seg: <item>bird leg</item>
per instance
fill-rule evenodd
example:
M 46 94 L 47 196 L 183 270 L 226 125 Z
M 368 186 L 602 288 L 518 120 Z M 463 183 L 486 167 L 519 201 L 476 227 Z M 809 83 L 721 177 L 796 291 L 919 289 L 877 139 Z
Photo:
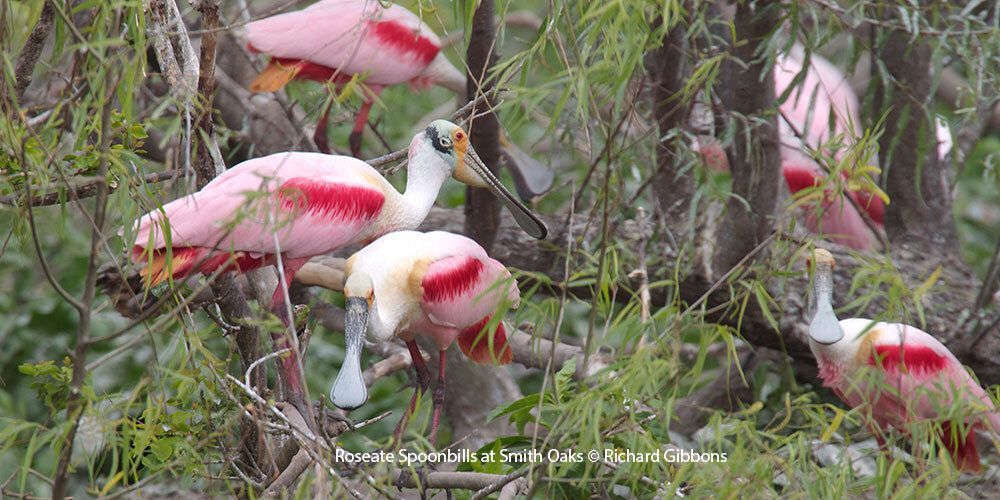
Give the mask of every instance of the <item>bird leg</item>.
M 439 361 L 438 380 L 433 395 L 433 415 L 431 431 L 429 438 L 431 445 L 436 447 L 436 438 L 440 420 L 440 416 L 445 396 L 445 379 L 446 349 L 439 351 Z
M 327 135 L 327 127 L 330 111 L 333 103 L 333 99 L 329 99 L 320 118 L 317 123 L 316 129 L 314 135 L 314 141 L 316 144 L 319 151 L 325 154 L 332 154 L 332 150 L 329 145 L 329 141 Z
M 373 97 L 371 98 L 366 98 L 362 104 L 349 137 L 349 144 L 352 156 L 360 158 L 361 143 L 363 130 L 367 123 L 371 108 L 373 104 Z
M 285 392 L 285 399 L 296 408 L 307 424 L 310 430 L 315 433 L 316 427 L 311 405 L 306 398 L 305 385 L 302 372 L 299 352 L 295 349 L 290 328 L 292 320 L 289 316 L 284 298 L 286 289 L 282 287 L 280 280 L 271 299 L 269 310 L 279 318 L 285 327 L 279 332 L 270 332 L 275 353 L 285 348 L 289 351 L 278 358 L 278 370 Z M 302 262 L 284 261 L 285 284 L 290 285 L 295 272 L 305 263 L 304 259 Z
M 405 412 L 393 433 L 392 449 L 394 449 L 401 444 L 401 439 L 410 418 L 416 407 L 416 403 L 421 393 L 426 393 L 430 384 L 430 374 L 417 345 L 414 340 L 410 340 L 406 342 L 416 374 L 417 384 L 406 411 Z

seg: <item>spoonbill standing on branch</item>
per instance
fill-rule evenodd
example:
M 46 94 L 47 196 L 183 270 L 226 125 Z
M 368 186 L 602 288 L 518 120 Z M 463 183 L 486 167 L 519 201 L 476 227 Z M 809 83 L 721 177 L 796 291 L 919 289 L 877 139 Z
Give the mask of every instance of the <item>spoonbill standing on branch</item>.
M 325 254 L 351 244 L 371 241 L 388 232 L 415 228 L 425 219 L 445 179 L 450 176 L 468 185 L 490 188 L 506 205 L 524 231 L 537 238 L 545 238 L 547 228 L 502 185 L 481 162 L 463 129 L 449 122 L 438 119 L 414 137 L 409 146 L 406 191 L 401 194 L 371 166 L 355 158 L 314 153 L 281 153 L 243 162 L 211 181 L 200 191 L 170 203 L 141 217 L 132 252 L 135 263 L 148 263 L 141 272 L 149 286 L 196 273 L 227 271 L 243 272 L 268 265 L 280 265 L 284 273 L 268 307 L 288 328 L 291 322 L 285 299 L 286 289 L 297 270 L 312 257 Z M 292 402 L 303 415 L 308 415 L 298 354 L 293 350 L 281 361 L 280 370 Z M 276 350 L 293 346 L 287 332 L 271 333 Z
M 302 10 L 280 14 L 249 23 L 246 28 L 249 50 L 272 56 L 268 65 L 250 85 L 250 90 L 257 92 L 274 92 L 296 79 L 330 82 L 341 89 L 356 76 L 363 77 L 367 88 L 349 139 L 352 155 L 359 156 L 362 135 L 373 102 L 385 87 L 405 83 L 418 90 L 437 84 L 464 96 L 467 76 L 450 63 L 441 51 L 441 40 L 416 14 L 397 4 L 385 6 L 379 0 L 321 0 Z M 326 132 L 329 110 L 328 105 L 320 116 L 314 139 L 322 152 L 330 152 Z
M 905 433 L 909 424 L 918 420 L 941 421 L 940 441 L 949 451 L 957 467 L 966 471 L 980 471 L 980 463 L 973 432 L 978 429 L 1000 432 L 1000 417 L 989 397 L 949 350 L 930 334 L 905 324 L 877 322 L 868 319 L 854 318 L 838 321 L 831 303 L 833 285 L 832 271 L 835 264 L 833 256 L 825 249 L 815 249 L 812 260 L 815 266 L 814 286 L 816 313 L 809 327 L 810 347 L 818 363 L 820 377 L 848 406 L 865 408 L 867 417 L 877 425 L 876 436 L 883 448 L 886 443 L 878 431 L 893 427 Z M 955 407 L 962 410 L 958 417 L 946 414 Z
M 415 340 L 417 335 L 427 335 L 439 349 L 438 381 L 433 392 L 433 412 L 430 442 L 435 443 L 445 391 L 446 350 L 456 339 L 464 355 L 477 362 L 507 364 L 513 359 L 502 321 L 489 321 L 505 305 L 517 305 L 519 298 L 517 286 L 507 269 L 499 262 L 489 257 L 484 249 L 471 239 L 451 233 L 402 231 L 385 235 L 353 255 L 346 263 L 346 314 L 345 318 L 346 358 L 330 392 L 331 402 L 343 409 L 354 409 L 366 403 L 367 393 L 360 367 L 360 355 L 366 331 L 378 342 L 397 337 L 405 341 L 411 355 L 418 383 L 407 409 L 394 432 L 394 443 L 399 443 L 420 394 L 429 388 L 430 376 Z M 495 329 L 486 328 L 495 323 Z

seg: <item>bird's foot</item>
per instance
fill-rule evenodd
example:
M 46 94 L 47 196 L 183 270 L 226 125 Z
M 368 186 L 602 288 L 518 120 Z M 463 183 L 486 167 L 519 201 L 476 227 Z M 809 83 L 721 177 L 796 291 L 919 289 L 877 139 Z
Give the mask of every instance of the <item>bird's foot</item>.
M 416 485 L 421 499 L 426 500 L 428 487 L 427 482 L 428 477 L 431 473 L 436 472 L 436 464 L 431 462 L 425 462 L 419 466 L 413 467 L 412 472 L 416 477 Z M 401 475 L 397 478 L 396 487 L 402 490 L 404 487 L 403 476 Z
M 326 405 L 321 402 L 318 406 L 317 412 L 320 416 L 321 429 L 326 437 L 335 437 L 347 432 L 355 430 L 355 425 L 353 420 L 345 415 L 340 411 L 332 411 Z
M 312 407 L 301 394 L 292 393 L 287 396 L 287 401 L 299 414 L 308 429 L 314 436 L 318 436 L 316 420 L 314 416 L 315 414 Z

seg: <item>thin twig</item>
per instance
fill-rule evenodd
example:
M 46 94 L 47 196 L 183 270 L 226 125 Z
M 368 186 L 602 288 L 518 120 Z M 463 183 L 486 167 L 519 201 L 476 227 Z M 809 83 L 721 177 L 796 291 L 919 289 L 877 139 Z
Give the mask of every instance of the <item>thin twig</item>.
M 97 185 L 89 258 L 81 302 L 84 307 L 80 310 L 73 356 L 73 368 L 66 408 L 67 418 L 73 420 L 60 453 L 52 490 L 52 497 L 59 500 L 64 497 L 68 478 L 67 474 L 75 436 L 86 405 L 81 403 L 81 390 L 87 373 L 86 366 L 86 354 L 90 344 L 89 338 L 93 304 L 96 291 L 97 270 L 100 264 L 100 250 L 104 237 L 102 233 L 106 217 L 109 188 L 105 182 Z M 108 157 L 112 138 L 111 115 L 115 102 L 116 85 L 112 85 L 113 71 L 107 71 L 105 85 L 108 93 L 104 97 L 100 133 L 98 177 L 104 179 L 110 162 Z

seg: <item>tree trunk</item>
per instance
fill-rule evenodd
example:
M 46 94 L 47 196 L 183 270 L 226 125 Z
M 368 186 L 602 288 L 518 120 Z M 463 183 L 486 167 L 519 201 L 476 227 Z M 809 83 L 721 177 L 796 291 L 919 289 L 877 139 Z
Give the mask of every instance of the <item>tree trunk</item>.
M 491 94 L 494 86 L 493 79 L 489 77 L 489 72 L 496 60 L 495 45 L 496 24 L 493 0 L 481 0 L 472 21 L 470 42 L 466 54 L 468 69 L 467 91 L 469 100 L 473 99 L 480 93 Z M 497 199 L 486 189 L 468 187 L 466 193 L 464 233 L 475 240 L 489 252 L 493 245 L 499 221 L 500 208 Z M 496 175 L 500 162 L 499 133 L 499 123 L 494 113 L 490 112 L 482 114 L 484 109 L 488 109 L 493 105 L 487 100 L 480 106 L 475 107 L 469 115 L 477 117 L 469 124 L 471 143 L 485 164 Z
M 732 148 L 728 155 L 733 181 L 733 197 L 727 206 L 727 213 L 718 235 L 713 267 L 717 276 L 727 272 L 772 232 L 780 191 L 780 156 L 776 120 L 773 113 L 764 113 L 775 106 L 774 83 L 765 60 L 758 52 L 770 34 L 777 26 L 780 4 L 762 0 L 755 2 L 743 1 L 738 4 L 734 22 L 736 41 L 730 52 L 746 66 L 727 60 L 725 74 L 731 77 L 722 84 L 732 92 L 724 95 L 723 105 L 733 114 L 736 121 L 736 132 Z

